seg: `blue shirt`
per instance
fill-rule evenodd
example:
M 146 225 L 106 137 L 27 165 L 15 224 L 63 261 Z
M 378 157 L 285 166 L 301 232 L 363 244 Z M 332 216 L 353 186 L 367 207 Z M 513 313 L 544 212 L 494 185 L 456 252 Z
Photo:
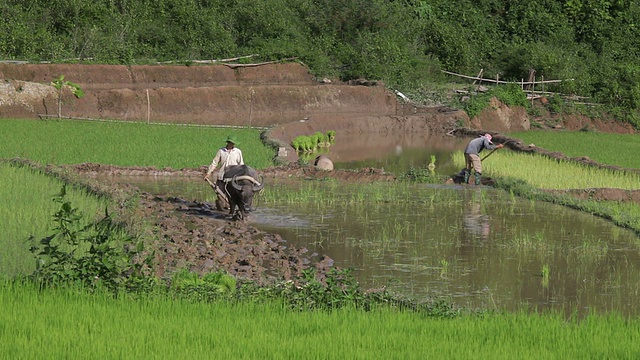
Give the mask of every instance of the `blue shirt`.
M 492 150 L 496 149 L 496 146 L 490 143 L 488 139 L 484 136 L 482 136 L 477 138 L 470 141 L 465 149 L 464 154 L 479 154 L 483 149 Z

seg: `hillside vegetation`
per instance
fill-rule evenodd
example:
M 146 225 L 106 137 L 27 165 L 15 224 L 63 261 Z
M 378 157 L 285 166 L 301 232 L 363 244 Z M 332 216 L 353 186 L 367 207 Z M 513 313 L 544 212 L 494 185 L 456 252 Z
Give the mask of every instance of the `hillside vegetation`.
M 88 2 L 75 0 L 7 0 L 0 8 L 3 21 L 0 25 L 0 59 L 56 62 L 71 61 L 126 64 L 177 61 L 189 64 L 198 59 L 226 59 L 256 54 L 246 61 L 276 60 L 294 57 L 308 65 L 317 77 L 335 77 L 345 80 L 361 78 L 379 80 L 417 99 L 429 98 L 437 87 L 454 80 L 440 70 L 475 76 L 482 69 L 484 78 L 519 81 L 527 78 L 533 69 L 537 78 L 564 80 L 547 86 L 545 90 L 588 97 L 587 101 L 602 103 L 633 123 L 638 124 L 636 111 L 640 106 L 640 66 L 636 61 L 640 52 L 640 4 L 630 0 L 595 1 L 591 0 L 544 0 L 540 1 L 472 0 L 344 0 L 244 0 L 232 1 L 210 0 L 97 0 Z

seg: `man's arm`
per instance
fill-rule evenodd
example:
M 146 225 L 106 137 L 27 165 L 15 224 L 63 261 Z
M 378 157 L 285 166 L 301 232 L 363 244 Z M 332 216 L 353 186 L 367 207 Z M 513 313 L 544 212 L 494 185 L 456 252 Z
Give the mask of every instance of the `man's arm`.
M 492 150 L 501 148 L 505 145 L 501 144 L 497 144 L 493 145 L 494 144 L 489 143 L 489 141 L 485 139 L 484 142 L 484 147 L 488 150 Z

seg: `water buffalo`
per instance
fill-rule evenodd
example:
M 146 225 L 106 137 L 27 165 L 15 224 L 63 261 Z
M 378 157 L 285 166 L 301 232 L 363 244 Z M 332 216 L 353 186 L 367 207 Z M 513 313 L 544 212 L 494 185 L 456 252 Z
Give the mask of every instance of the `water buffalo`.
M 229 203 L 230 215 L 238 219 L 243 220 L 246 213 L 251 211 L 254 194 L 258 193 L 264 187 L 263 178 L 259 176 L 256 170 L 246 165 L 234 165 L 226 168 L 224 175 L 224 191 L 227 197 Z

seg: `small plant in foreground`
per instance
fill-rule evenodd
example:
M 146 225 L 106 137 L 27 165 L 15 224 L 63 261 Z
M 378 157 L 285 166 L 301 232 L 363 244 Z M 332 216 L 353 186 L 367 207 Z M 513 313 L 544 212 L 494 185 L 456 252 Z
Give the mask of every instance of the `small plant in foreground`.
M 150 268 L 152 257 L 142 255 L 144 248 L 142 242 L 136 242 L 125 234 L 113 221 L 108 213 L 99 221 L 82 226 L 82 213 L 65 200 L 66 184 L 59 194 L 54 197 L 54 201 L 60 205 L 60 209 L 53 215 L 55 226 L 52 234 L 42 239 L 30 248 L 36 259 L 36 270 L 31 277 L 43 286 L 63 285 L 67 283 L 80 283 L 89 288 L 103 287 L 115 292 L 122 288 L 129 290 L 143 290 L 151 286 L 153 277 L 146 273 Z
M 435 171 L 428 168 L 417 168 L 411 167 L 408 172 L 399 176 L 400 179 L 418 182 L 423 183 L 442 183 L 443 179 L 433 172 Z M 432 156 L 432 161 L 436 162 L 435 160 Z M 435 170 L 435 162 L 433 166 Z
M 445 259 L 442 259 L 441 262 L 441 268 L 440 275 L 441 277 L 445 277 L 447 275 L 449 266 L 449 262 Z

